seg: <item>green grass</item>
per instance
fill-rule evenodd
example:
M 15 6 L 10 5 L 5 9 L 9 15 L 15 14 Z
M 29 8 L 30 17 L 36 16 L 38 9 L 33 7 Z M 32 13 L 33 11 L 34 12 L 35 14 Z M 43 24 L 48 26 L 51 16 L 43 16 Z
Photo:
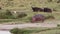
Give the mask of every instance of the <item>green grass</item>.
M 60 27 L 56 27 L 58 28 L 27 28 L 19 29 L 21 30 L 17 33 L 19 34 L 21 34 L 23 31 L 23 34 L 54 34 L 58 33 L 56 34 L 60 33 Z M 19 32 L 20 32 L 21 33 L 19 33 Z
M 13 0 L 13 1 L 8 1 L 8 0 L 1 0 L 1 2 L 2 4 L 0 4 L 0 5 L 2 5 L 3 9 L 21 9 L 24 10 L 24 9 L 30 10 L 31 9 L 31 6 L 43 7 L 42 8 L 46 6 L 50 8 L 54 8 L 57 9 L 57 10 L 60 9 L 59 5 L 60 3 L 57 4 L 57 3 L 56 3 L 57 1 L 56 0 L 53 0 L 52 2 L 48 2 L 47 0 Z M 4 4 L 3 6 L 2 4 Z
M 53 2 L 48 2 L 48 0 L 11 0 L 13 1 L 5 0 L 1 0 L 1 4 L 0 4 L 3 9 L 1 10 L 0 11 L 1 12 L 3 13 L 7 11 L 5 10 L 15 11 L 15 10 L 19 12 L 24 12 L 28 14 L 29 15 L 25 17 L 20 19 L 19 17 L 18 21 L 25 22 L 30 22 L 30 17 L 34 16 L 36 14 L 42 14 L 46 16 L 48 16 L 52 14 L 42 12 L 38 12 L 36 13 L 32 12 L 31 6 L 41 7 L 42 8 L 47 7 L 53 9 L 53 8 L 57 10 L 58 11 L 53 11 L 53 15 L 56 19 L 60 19 L 60 13 L 56 13 L 54 12 L 59 12 L 60 10 L 60 3 L 55 3 L 58 1 L 56 0 L 51 1 Z M 0 20 L 0 22 L 10 22 L 15 20 Z M 9 16 L 8 15 L 8 17 L 9 17 Z M 57 16 L 57 17 L 56 18 L 56 16 Z
M 58 27 L 56 28 L 37 28 L 25 29 L 31 31 L 31 33 L 29 34 L 53 34 L 60 33 L 60 28 Z
M 47 29 L 47 28 L 23 28 L 23 29 L 19 29 L 19 30 L 16 29 L 15 28 L 10 31 L 10 32 L 15 32 L 16 33 L 18 31 L 18 33 L 17 34 L 29 34 L 34 32 L 38 32 L 44 29 Z M 17 30 L 17 31 L 16 30 Z
M 32 33 L 35 34 L 60 34 L 60 29 L 56 30 L 58 29 L 54 30 L 45 31 L 37 33 Z
M 47 16 L 51 15 L 51 13 L 49 13 L 39 12 L 35 13 L 37 12 L 26 12 L 27 14 L 27 16 L 22 18 L 16 19 L 9 20 L 11 19 L 4 20 L 6 19 L 0 20 L 0 22 L 9 22 L 13 21 L 11 22 L 17 21 L 26 22 L 30 22 L 31 21 L 31 17 L 35 15 L 36 14 L 44 14 L 42 15 Z M 52 15 L 56 18 L 55 19 L 60 19 L 60 13 L 57 13 L 53 12 Z M 48 21 L 50 20 L 48 19 L 47 19 Z M 9 16 L 8 15 L 8 17 L 9 17 Z M 56 17 L 56 16 L 57 16 L 58 17 Z
M 13 19 L 0 19 L 0 23 L 12 22 L 16 21 Z
M 60 34 L 60 29 L 53 29 L 51 30 L 43 31 L 36 33 L 31 33 L 34 34 Z

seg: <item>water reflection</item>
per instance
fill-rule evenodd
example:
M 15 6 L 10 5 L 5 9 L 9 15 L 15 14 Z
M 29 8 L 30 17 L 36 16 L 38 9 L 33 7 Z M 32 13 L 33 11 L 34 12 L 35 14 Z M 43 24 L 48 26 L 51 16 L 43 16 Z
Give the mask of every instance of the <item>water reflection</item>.
M 0 31 L 0 34 L 12 34 L 8 31 Z

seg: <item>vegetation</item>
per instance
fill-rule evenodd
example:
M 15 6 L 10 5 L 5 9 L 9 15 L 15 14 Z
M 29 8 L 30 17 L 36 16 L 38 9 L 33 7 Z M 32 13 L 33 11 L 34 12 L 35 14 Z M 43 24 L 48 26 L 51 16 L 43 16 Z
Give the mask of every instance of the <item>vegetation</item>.
M 41 14 L 48 17 L 47 19 L 51 17 L 56 19 L 60 20 L 60 0 L 0 0 L 0 24 L 2 22 L 6 23 L 4 22 L 12 22 L 12 21 L 16 22 L 21 21 L 20 23 L 25 23 L 26 22 L 27 23 L 31 21 L 31 17 L 35 15 L 36 14 Z M 15 34 L 60 34 L 60 25 L 58 25 L 58 28 L 50 28 L 52 29 L 48 28 L 32 28 L 28 29 L 30 28 L 22 29 L 15 28 L 9 31 L 12 33 Z M 52 13 L 48 13 L 40 12 L 33 12 L 31 8 L 32 7 L 30 6 L 35 7 L 33 6 L 42 8 L 47 7 L 52 9 Z M 12 12 L 14 11 L 21 12 L 25 12 L 23 13 L 19 13 L 17 17 L 19 18 L 14 17 L 17 15 L 14 16 Z M 50 17 L 50 15 L 51 15 L 51 16 Z
M 18 15 L 18 21 L 26 22 L 30 22 L 31 21 L 31 17 L 35 15 L 36 14 L 42 14 L 46 16 L 53 15 L 56 19 L 60 19 L 60 12 L 59 14 L 60 10 L 60 3 L 56 3 L 60 1 L 59 0 L 0 0 L 0 8 L 3 8 L 1 9 L 0 10 L 0 19 L 16 19 L 17 18 L 10 13 L 14 11 L 21 12 L 25 12 L 26 13 L 21 15 L 21 13 Z M 42 8 L 47 7 L 52 9 L 53 11 L 52 15 L 51 13 L 38 12 L 37 13 L 33 12 L 32 11 L 31 6 L 34 7 L 34 6 Z M 27 17 L 26 15 L 27 13 Z M 13 21 L 15 20 L 11 20 Z M 57 12 L 59 13 L 56 13 Z M 56 18 L 56 16 L 57 16 L 57 17 Z M 22 17 L 24 18 L 21 18 Z M 4 23 L 4 20 L 3 21 Z M 1 22 L 2 22 L 2 21 L 1 20 Z
M 55 19 L 55 17 L 51 15 L 50 17 L 50 15 L 45 18 L 47 19 Z
M 31 28 L 33 29 L 29 28 L 22 28 L 24 29 L 15 28 L 9 31 L 12 33 L 15 34 L 17 33 L 18 34 L 38 34 L 42 33 L 43 34 L 47 34 L 45 33 L 50 34 L 50 33 L 53 34 L 60 33 L 60 28 L 58 27 L 56 28 Z
M 27 16 L 27 14 L 23 12 L 21 12 L 18 16 L 18 18 L 22 18 Z
M 60 27 L 60 24 L 56 25 L 59 27 Z
M 15 28 L 10 31 L 10 32 L 14 34 L 18 34 L 20 30 L 21 29 Z
M 13 29 L 11 29 L 10 32 L 14 34 L 29 34 L 33 32 L 37 32 L 41 29 L 43 28 L 38 29 L 40 28 L 37 28 L 35 31 L 35 28 L 29 29 L 31 28 L 25 29 L 27 28 L 23 29 L 15 28 Z
M 10 11 L 9 10 L 5 10 L 7 11 L 3 13 L 0 13 L 0 19 L 13 19 L 14 17 Z

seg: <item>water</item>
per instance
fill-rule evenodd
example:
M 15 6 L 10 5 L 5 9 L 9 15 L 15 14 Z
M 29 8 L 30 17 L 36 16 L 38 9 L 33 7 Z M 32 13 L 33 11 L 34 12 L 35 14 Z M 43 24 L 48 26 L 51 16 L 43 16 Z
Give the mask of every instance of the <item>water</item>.
M 0 31 L 0 34 L 12 34 L 8 31 Z

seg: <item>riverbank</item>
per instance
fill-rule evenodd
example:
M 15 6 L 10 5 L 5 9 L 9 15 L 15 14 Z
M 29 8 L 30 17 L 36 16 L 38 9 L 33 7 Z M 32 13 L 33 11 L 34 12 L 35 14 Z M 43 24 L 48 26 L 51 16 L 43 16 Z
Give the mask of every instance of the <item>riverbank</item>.
M 9 25 L 0 24 L 0 30 L 9 30 L 15 28 L 23 28 L 34 27 L 43 27 L 52 28 L 57 27 L 57 24 L 51 23 L 24 23 L 26 24 L 21 24 Z

